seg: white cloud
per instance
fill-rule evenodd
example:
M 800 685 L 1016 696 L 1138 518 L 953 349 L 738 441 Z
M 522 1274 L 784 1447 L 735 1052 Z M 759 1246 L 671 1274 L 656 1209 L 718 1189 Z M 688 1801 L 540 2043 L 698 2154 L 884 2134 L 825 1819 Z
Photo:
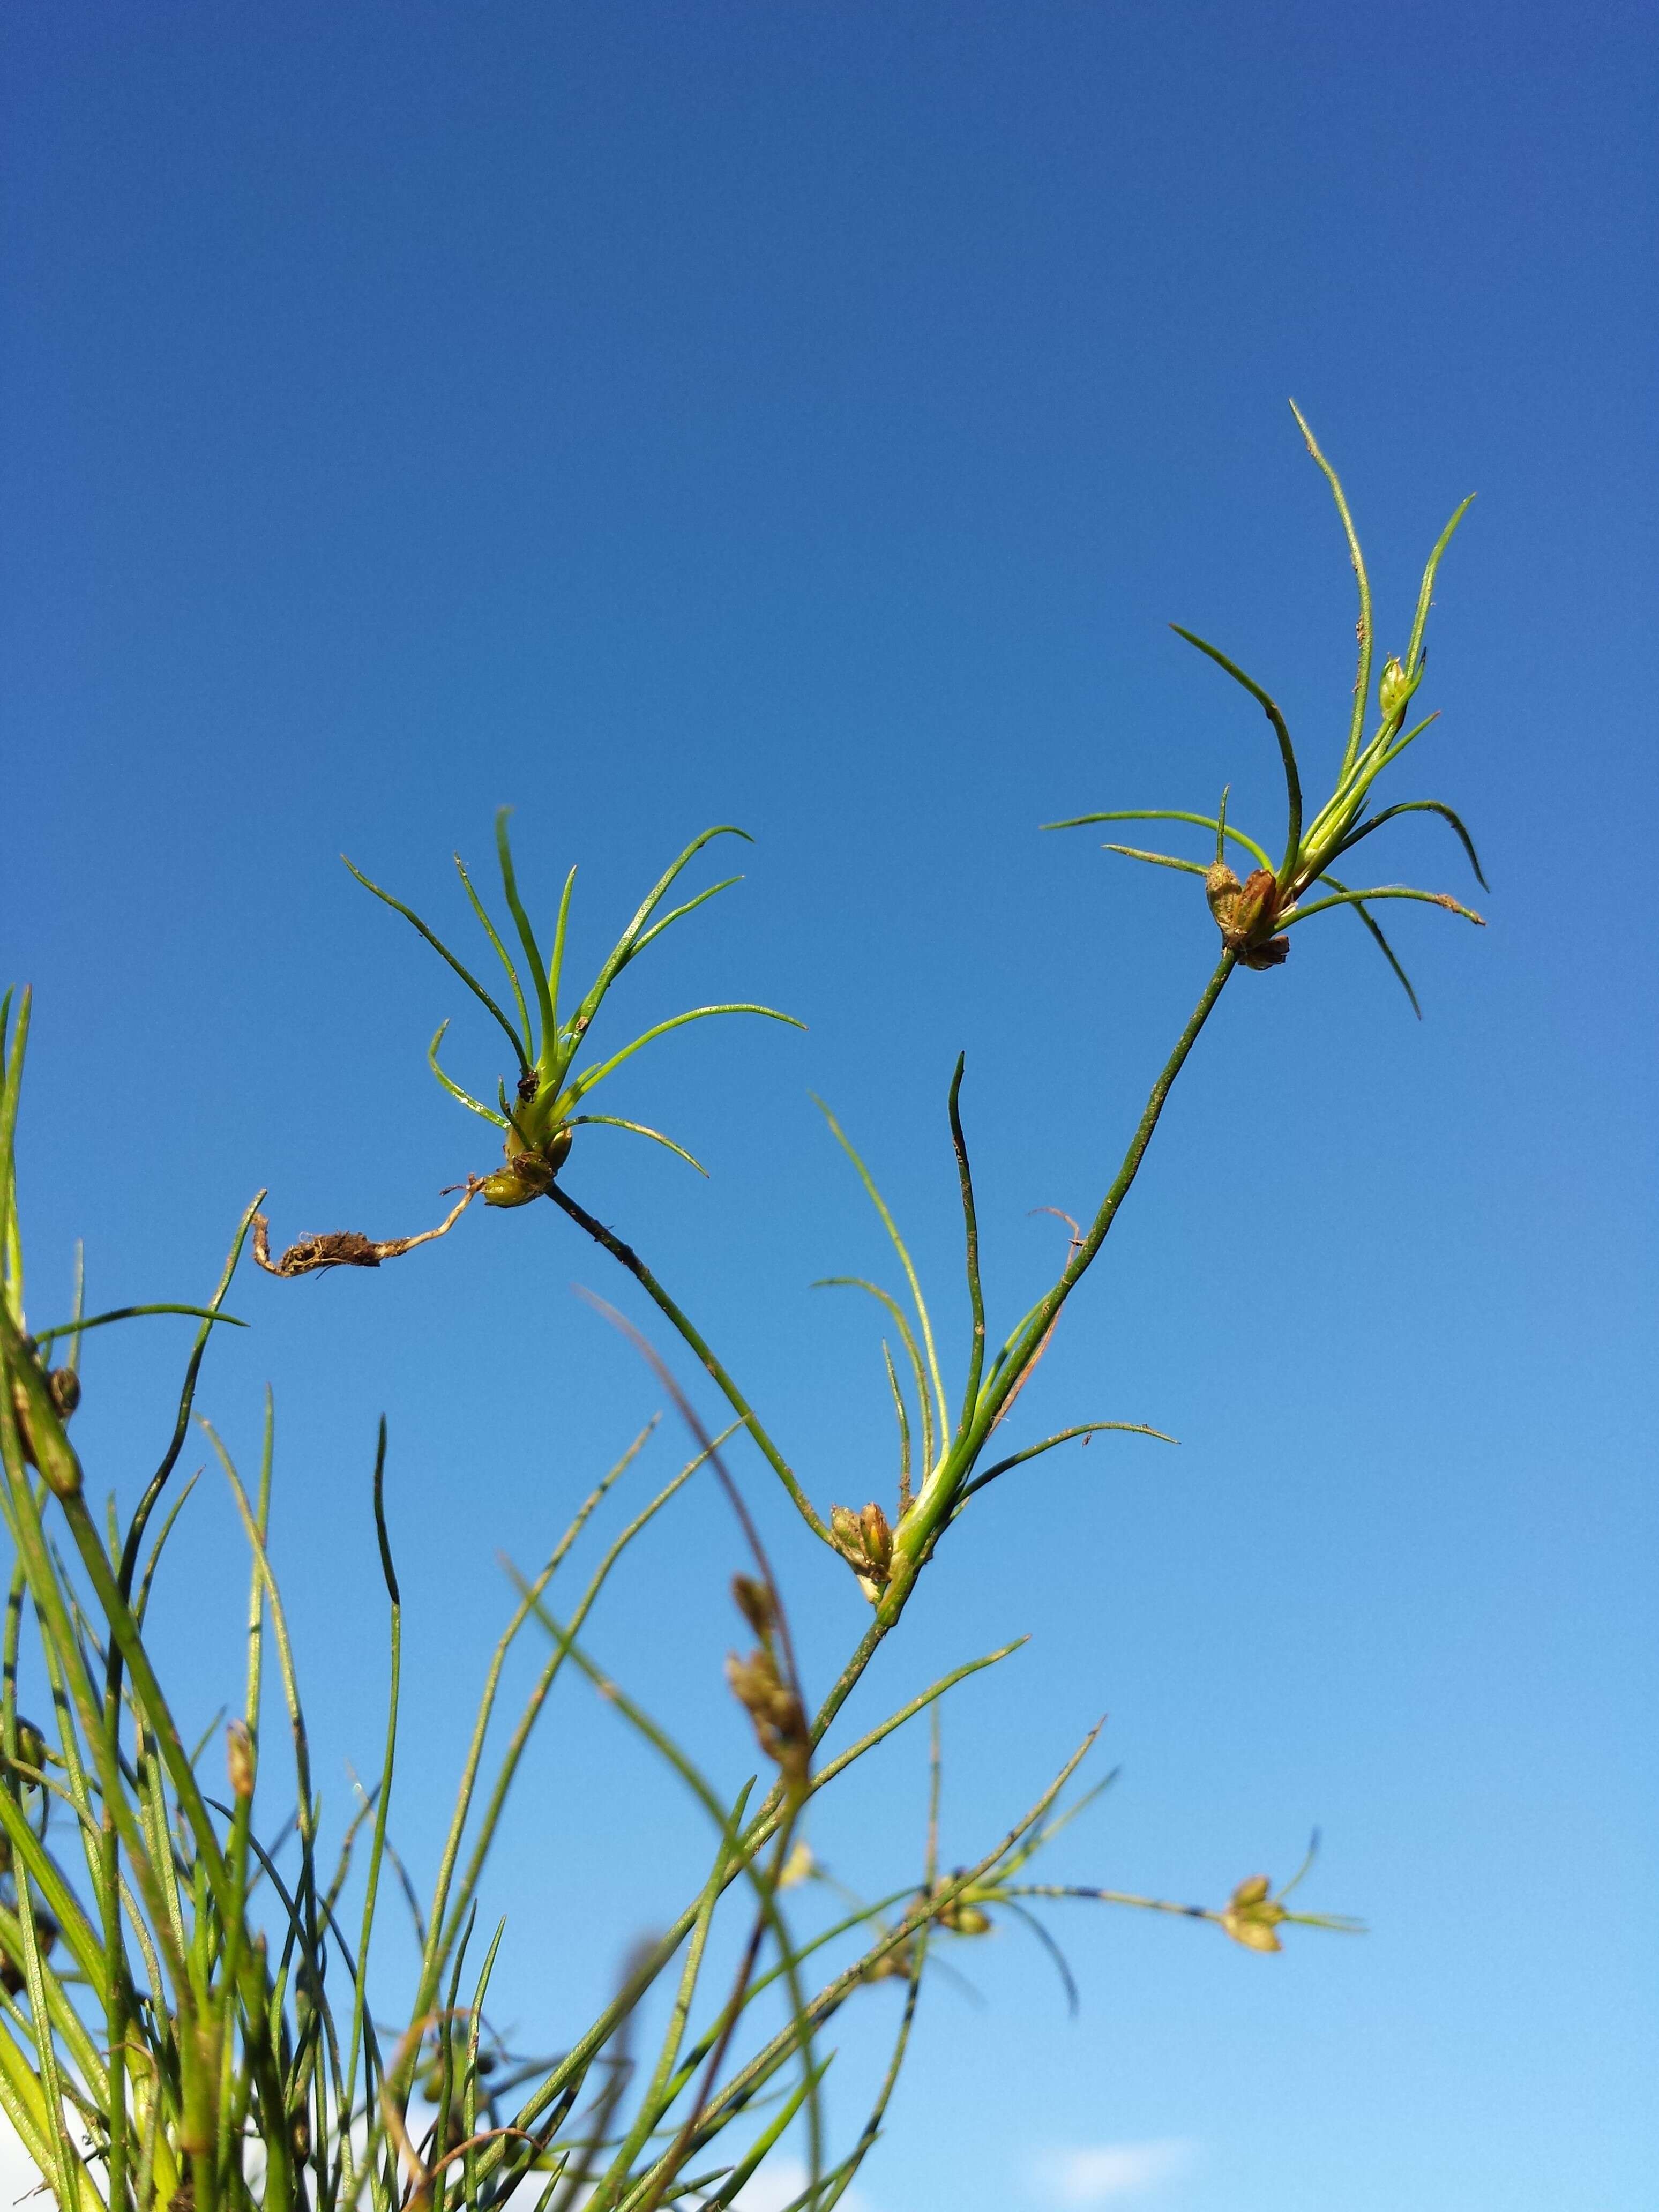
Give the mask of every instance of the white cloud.
M 736 2199 L 735 2212 L 784 2212 L 808 2185 L 809 2176 L 806 2166 L 797 2159 L 787 2156 L 770 2158 Z M 873 2212 L 868 2200 L 854 2187 L 839 2199 L 838 2212 Z
M 1189 2169 L 1194 2160 L 1194 2145 L 1176 2138 L 1147 2142 L 1081 2147 L 1051 2152 L 1037 2161 L 1036 2177 L 1041 2194 L 1057 2208 L 1092 2207 L 1147 2192 Z

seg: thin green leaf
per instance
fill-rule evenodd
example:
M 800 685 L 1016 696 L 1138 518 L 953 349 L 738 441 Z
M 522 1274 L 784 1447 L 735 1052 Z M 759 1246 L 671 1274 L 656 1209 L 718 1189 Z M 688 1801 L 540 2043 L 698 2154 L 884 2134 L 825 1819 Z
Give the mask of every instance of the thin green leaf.
M 578 1029 L 586 1030 L 614 978 L 638 951 L 641 936 L 672 884 L 694 856 L 713 840 L 723 835 L 734 835 L 746 842 L 752 842 L 747 832 L 734 825 L 720 823 L 701 833 L 682 852 L 662 875 L 629 921 L 577 1010 Z
M 916 1716 L 928 1709 L 959 1682 L 998 1663 L 1024 1646 L 1030 1638 L 1023 1636 L 989 1653 L 952 1669 L 812 1774 L 808 1795 L 818 1793 L 854 1762 Z
M 1376 945 L 1404 989 L 1418 1018 L 1422 1019 L 1422 1010 L 1413 987 L 1383 932 L 1363 902 L 1356 902 L 1352 908 Z M 1332 888 L 1340 892 L 1346 888 L 1328 875 L 1322 879 L 1332 884 Z
M 495 831 L 498 858 L 506 899 L 519 933 L 534 981 L 541 1024 L 541 1043 L 535 1064 L 544 1067 L 549 1055 L 555 1048 L 556 1020 L 545 965 L 518 890 L 507 825 L 511 809 L 502 806 L 496 811 Z
M 648 945 L 675 922 L 687 915 L 727 889 L 734 886 L 744 879 L 739 875 L 719 881 L 658 919 L 635 940 L 628 957 L 629 960 L 637 957 Z
M 587 1124 L 615 1127 L 651 1139 L 680 1157 L 707 1177 L 708 1172 L 697 1159 L 686 1150 L 656 1130 L 634 1121 L 613 1116 L 591 1114 L 572 1116 L 568 1126 L 573 1127 Z
M 1287 882 L 1302 840 L 1303 799 L 1294 749 L 1280 710 L 1267 692 L 1224 653 L 1195 634 L 1177 624 L 1170 624 L 1175 632 L 1212 660 L 1252 696 L 1261 707 L 1273 729 L 1279 747 L 1287 792 L 1287 834 L 1285 856 L 1279 872 L 1280 882 Z
M 58 1337 L 76 1336 L 92 1328 L 131 1318 L 161 1315 L 173 1315 L 197 1318 L 210 1324 L 215 1322 L 245 1328 L 251 1325 L 246 1322 L 212 1309 L 185 1304 L 154 1304 L 115 1310 L 94 1316 L 71 1321 L 39 1333 L 33 1340 L 40 1349 Z
M 1293 399 L 1288 402 L 1310 454 L 1329 484 L 1344 529 L 1358 592 L 1358 617 L 1357 629 L 1358 655 L 1350 731 L 1342 761 L 1342 774 L 1346 774 L 1358 755 L 1370 696 L 1370 681 L 1374 638 L 1371 596 L 1364 559 L 1346 496 L 1337 472 L 1322 452 L 1306 421 Z
M 556 1027 L 555 1043 L 557 1047 L 556 1021 L 567 940 L 568 918 L 578 869 L 574 864 L 567 876 L 562 890 L 556 917 L 553 948 L 549 964 L 548 982 L 549 999 Z
M 1013 1468 L 1075 1438 L 1109 1431 L 1139 1434 L 1176 1445 L 1179 1440 L 1147 1425 L 1117 1421 L 1085 1423 L 1067 1429 L 996 1463 L 963 1486 L 955 1510 L 959 1513 L 967 1498 Z
M 1181 822 L 1219 833 L 1223 827 L 1221 817 L 1185 810 L 1163 809 L 1127 809 L 1107 811 L 1042 825 L 1044 830 L 1056 830 L 1107 822 L 1141 820 L 1166 820 Z M 1251 854 L 1260 866 L 1272 872 L 1272 864 L 1264 848 L 1243 833 L 1227 823 L 1224 834 Z M 1135 848 L 1114 847 L 1103 848 L 1127 852 Z
M 912 1493 L 912 1437 L 908 1410 L 888 1344 L 884 1338 L 882 1344 L 882 1352 L 899 1432 L 900 1456 L 898 1494 L 901 1515 L 909 1505 Z
M 1433 548 L 1422 580 L 1404 665 L 1408 677 L 1416 674 L 1419 662 L 1421 646 L 1438 564 L 1475 495 L 1472 494 L 1460 503 Z
M 389 1671 L 386 1729 L 381 1774 L 375 1795 L 375 1816 L 368 1867 L 357 1954 L 362 1966 L 356 1983 L 347 2053 L 343 2111 L 352 2111 L 360 2056 L 368 2066 L 363 2039 L 367 2016 L 366 1981 L 379 1893 L 380 1872 L 386 1849 L 386 1831 L 395 1768 L 399 1714 L 401 1667 L 401 1596 L 392 1552 L 385 1504 L 384 1483 L 387 1437 L 385 1416 L 379 1423 L 372 1486 L 372 1503 L 382 1575 L 389 1601 Z
M 1296 908 L 1280 917 L 1276 926 L 1284 930 L 1324 910 L 1340 905 L 1388 898 L 1399 898 L 1433 904 L 1463 917 L 1477 926 L 1485 927 L 1484 917 L 1445 894 L 1434 894 L 1403 886 L 1389 885 L 1368 888 L 1358 891 L 1346 891 Z
M 531 1032 L 530 1018 L 518 972 L 489 914 L 471 882 L 469 872 L 457 852 L 452 857 L 475 914 L 502 963 L 513 991 L 521 1035 L 527 1040 Z
M 1170 868 L 1206 878 L 1207 871 L 1204 866 L 1179 858 L 1115 843 L 1106 843 L 1101 848 L 1147 863 L 1160 865 Z
M 806 1024 L 775 1009 L 755 1004 L 736 1003 L 694 1008 L 656 1024 L 601 1064 L 580 1074 L 571 1086 L 572 1099 L 582 1097 L 644 1046 L 675 1029 L 702 1018 L 730 1014 L 752 1014 L 774 1019 L 805 1030 Z
M 447 1018 L 434 1034 L 428 1048 L 428 1063 L 432 1072 L 442 1088 L 459 1103 L 497 1127 L 506 1128 L 508 1125 L 506 1118 L 471 1095 L 453 1081 L 441 1066 L 437 1056 L 440 1046 L 449 1025 Z
M 5 1301 L 20 1333 L 24 1326 L 22 1250 L 15 1199 L 15 1127 L 21 1097 L 21 1079 L 32 1010 L 32 993 L 27 987 L 18 998 L 15 1014 L 8 1036 L 6 1018 L 9 1013 L 14 993 L 8 988 L 0 1014 L 0 1045 L 4 1047 L 4 1077 L 0 1090 L 0 1253 L 3 1258 Z
M 445 960 L 494 1018 L 513 1044 L 515 1058 L 521 1071 L 532 1066 L 526 1038 L 522 1038 L 497 1003 L 475 976 L 412 909 L 368 878 L 349 858 L 342 854 L 342 860 L 354 877 L 377 897 L 404 916 Z
M 970 1164 L 960 1112 L 960 1092 L 965 1070 L 965 1054 L 959 1054 L 948 1095 L 947 1109 L 957 1165 L 965 1238 L 965 1271 L 970 1311 L 970 1338 L 967 1376 L 957 1432 L 958 1437 L 965 1432 L 976 1404 L 983 1366 L 986 1334 L 976 1207 Z M 901 1488 L 902 1504 L 909 1501 L 908 1435 L 905 1439 L 905 1475 Z
M 930 1319 L 917 1274 L 895 1222 L 866 1166 L 825 1103 L 813 1093 L 813 1101 L 823 1113 L 832 1133 L 854 1167 L 889 1236 L 907 1278 L 918 1318 L 938 1411 L 940 1451 L 950 1433 L 950 1418 Z M 932 1472 L 933 1456 L 930 1451 L 928 1472 Z
M 1348 833 L 1332 857 L 1340 857 L 1389 820 L 1413 811 L 1429 811 L 1445 820 L 1453 829 L 1462 845 L 1474 872 L 1483 890 L 1491 890 L 1483 873 L 1471 836 L 1458 815 L 1444 803 L 1432 801 L 1402 802 L 1389 807 Z
M 775 2118 L 728 2173 L 724 2176 L 719 2191 L 707 2201 L 701 2212 L 723 2212 L 751 2178 L 766 2156 L 782 2138 L 808 2097 L 822 2081 L 832 2057 L 826 2057 L 811 2076 L 805 2076 L 788 2094 Z
M 890 1292 L 866 1279 L 849 1277 L 817 1278 L 809 1287 L 859 1287 L 877 1300 L 892 1316 L 912 1366 L 919 1396 L 922 1432 L 922 1448 L 925 1464 L 930 1470 L 934 1462 L 937 1443 L 927 1376 L 921 1355 L 906 1315 Z

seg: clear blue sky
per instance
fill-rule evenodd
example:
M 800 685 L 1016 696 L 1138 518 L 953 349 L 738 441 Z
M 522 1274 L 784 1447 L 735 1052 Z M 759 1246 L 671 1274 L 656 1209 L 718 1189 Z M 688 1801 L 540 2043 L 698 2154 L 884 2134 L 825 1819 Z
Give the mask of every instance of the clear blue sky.
M 1036 1636 L 948 1722 L 947 1853 L 965 1859 L 1031 1796 L 1086 1724 L 1124 1772 L 1054 1869 L 1217 1901 L 1257 1867 L 1288 1873 L 1316 1821 L 1327 1838 L 1310 1901 L 1364 1915 L 1363 1942 L 1306 1936 L 1265 1960 L 1207 1931 L 1083 1908 L 1061 1924 L 1085 1996 L 1073 2024 L 1036 1948 L 1013 1932 L 964 1960 L 985 2008 L 941 1986 L 868 2172 L 875 2212 L 1138 2201 L 1170 2212 L 1622 2212 L 1651 2199 L 1656 1958 L 1652 1096 L 1655 112 L 1652 21 L 1638 6 L 129 5 L 12 9 L 0 31 L 5 973 L 40 998 L 24 1138 L 33 1318 L 65 1301 L 76 1236 L 96 1304 L 203 1295 L 241 1206 L 270 1185 L 279 1238 L 307 1228 L 412 1231 L 489 1156 L 422 1065 L 447 1013 L 458 1072 L 497 1073 L 459 988 L 339 865 L 342 850 L 464 931 L 447 854 L 487 858 L 491 810 L 510 801 L 527 884 L 542 904 L 580 863 L 577 952 L 594 957 L 662 860 L 706 823 L 752 830 L 746 881 L 647 970 L 627 1011 L 643 1019 L 713 995 L 781 1004 L 811 1025 L 710 1024 L 641 1058 L 614 1109 L 669 1123 L 713 1181 L 612 1133 L 591 1133 L 568 1173 L 693 1301 L 823 1504 L 884 1486 L 890 1450 L 874 1329 L 811 1278 L 884 1267 L 877 1234 L 806 1096 L 824 1093 L 867 1151 L 951 1317 L 957 1236 L 943 1092 L 959 1048 L 998 1312 L 1015 1312 L 1064 1237 L 1028 1208 L 1090 1209 L 1215 952 L 1213 927 L 1186 883 L 1036 826 L 1089 806 L 1208 805 L 1230 777 L 1239 819 L 1279 819 L 1259 716 L 1164 626 L 1178 619 L 1218 640 L 1278 690 L 1316 781 L 1341 747 L 1352 584 L 1336 522 L 1284 404 L 1293 392 L 1344 470 L 1380 591 L 1380 644 L 1402 641 L 1417 568 L 1457 499 L 1480 496 L 1448 562 L 1431 635 L 1443 718 L 1395 794 L 1444 797 L 1467 813 L 1492 883 L 1481 934 L 1426 910 L 1396 927 L 1424 1022 L 1345 916 L 1301 931 L 1280 972 L 1242 977 L 1222 1005 L 1105 1260 L 1023 1403 L 1021 1439 L 1091 1416 L 1151 1419 L 1183 1440 L 1056 1455 L 993 1492 L 941 1557 L 867 1710 L 1026 1629 Z M 411 1726 L 440 1781 L 453 1770 L 471 1686 L 507 1601 L 497 1552 L 532 1557 L 655 1401 L 637 1362 L 569 1292 L 619 1280 L 551 1210 L 475 1216 L 380 1276 L 253 1280 L 203 1395 L 234 1449 L 255 1451 L 261 1385 L 278 1395 L 277 1540 L 337 1810 L 346 1761 L 372 1762 L 384 1688 L 367 1480 L 374 1418 L 390 1419 L 395 1527 L 412 1634 Z M 557 2047 L 602 1990 L 630 1936 L 672 1909 L 703 1848 L 591 1701 L 571 1695 L 528 1779 L 495 1897 L 520 1944 L 499 2006 L 526 2044 Z M 725 1777 L 743 1772 L 744 1740 L 718 1682 L 736 1559 L 715 1495 L 694 1491 L 593 1632 Z M 90 1349 L 79 1441 L 130 1501 L 164 1432 L 183 1323 Z M 241 1600 L 221 1491 L 187 1518 L 175 1578 L 174 1660 L 204 1723 L 231 1689 Z M 861 1882 L 910 1874 L 920 1839 L 922 1745 L 908 1741 L 817 1839 Z M 820 1678 L 862 1624 L 850 1583 L 801 1548 L 750 1465 Z M 1461 893 L 1449 836 L 1408 823 L 1382 865 Z M 850 2019 L 838 2114 L 851 2125 L 866 2037 Z M 430 1866 L 411 1763 L 398 1832 Z M 617 1811 L 584 1842 L 584 1808 L 603 1786 Z

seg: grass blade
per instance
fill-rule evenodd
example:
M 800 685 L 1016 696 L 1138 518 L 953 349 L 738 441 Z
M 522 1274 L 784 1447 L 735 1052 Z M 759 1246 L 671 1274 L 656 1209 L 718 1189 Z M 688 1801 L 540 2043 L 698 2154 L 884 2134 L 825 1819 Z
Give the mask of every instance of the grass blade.
M 1342 774 L 1346 775 L 1358 755 L 1370 696 L 1370 681 L 1374 639 L 1370 590 L 1364 559 L 1346 496 L 1337 472 L 1322 452 L 1304 417 L 1292 398 L 1289 404 L 1309 451 L 1329 484 L 1342 524 L 1358 586 L 1358 612 L 1357 629 L 1358 655 L 1350 730 L 1342 761 Z
M 1175 632 L 1216 663 L 1257 701 L 1272 725 L 1279 744 L 1286 785 L 1287 804 L 1287 832 L 1285 857 L 1279 872 L 1280 883 L 1286 883 L 1300 846 L 1304 806 L 1299 775 L 1293 746 L 1279 708 L 1267 692 L 1224 653 L 1195 634 L 1177 624 L 1170 624 Z
M 950 1434 L 950 1417 L 929 1316 L 916 1272 L 893 1218 L 868 1170 L 826 1103 L 814 1094 L 812 1102 L 818 1106 L 836 1139 L 853 1164 L 884 1227 L 902 1267 L 915 1308 L 938 1411 L 940 1443 Z M 933 1464 L 931 1451 L 928 1455 L 930 1474 Z
M 456 1084 L 441 1066 L 437 1056 L 440 1046 L 449 1025 L 447 1017 L 435 1032 L 428 1048 L 428 1058 L 431 1071 L 443 1089 L 460 1104 L 499 1128 L 506 1128 L 509 1125 L 505 1116 L 484 1104 Z
M 1045 830 L 1058 830 L 1109 822 L 1146 820 L 1164 820 L 1181 822 L 1218 833 L 1222 826 L 1219 817 L 1185 810 L 1143 808 L 1105 811 L 1041 825 Z M 1228 823 L 1224 834 L 1253 856 L 1260 866 L 1271 871 L 1273 866 L 1264 849 L 1249 837 Z M 1104 848 L 1127 852 L 1134 848 L 1112 847 Z
M 512 1043 L 520 1069 L 526 1070 L 531 1066 L 526 1038 L 521 1037 L 491 994 L 413 909 L 368 878 L 347 856 L 340 856 L 355 878 L 381 901 L 403 915 L 449 965 L 496 1021 Z

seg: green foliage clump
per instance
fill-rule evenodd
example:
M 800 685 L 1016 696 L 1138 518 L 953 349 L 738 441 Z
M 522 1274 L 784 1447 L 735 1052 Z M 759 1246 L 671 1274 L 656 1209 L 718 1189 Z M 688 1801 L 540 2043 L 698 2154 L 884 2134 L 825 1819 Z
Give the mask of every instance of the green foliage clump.
M 892 1503 L 817 1506 L 727 1368 L 641 1257 L 566 1188 L 578 1129 L 621 1127 L 691 1156 L 655 1128 L 588 1109 L 594 1090 L 665 1032 L 719 1014 L 792 1018 L 743 1002 L 696 1006 L 592 1059 L 588 1034 L 623 972 L 659 936 L 737 879 L 665 905 L 686 867 L 727 825 L 695 838 L 653 887 L 582 997 L 562 1005 L 572 870 L 544 952 L 520 894 L 503 816 L 496 836 L 515 959 L 458 858 L 461 884 L 506 975 L 510 1013 L 413 910 L 353 870 L 432 944 L 501 1028 L 514 1057 L 491 1103 L 464 1089 L 428 1054 L 447 1093 L 502 1133 L 501 1164 L 465 1176 L 459 1202 L 436 1230 L 380 1242 L 349 1231 L 303 1239 L 273 1261 L 256 1198 L 207 1304 L 131 1308 L 29 1328 L 14 1152 L 30 1002 L 0 1005 L 0 1455 L 11 1565 L 0 1663 L 0 2106 L 64 2212 L 470 2211 L 519 2199 L 545 2212 L 656 2212 L 667 2203 L 726 2207 L 787 2131 L 802 2129 L 810 2173 L 797 2212 L 828 2212 L 878 2137 L 903 2063 L 921 1990 L 938 1953 L 1019 1921 L 1067 1968 L 1034 1905 L 1078 1897 L 1205 1921 L 1254 1953 L 1278 1952 L 1285 1927 L 1358 1924 L 1292 1910 L 1265 1875 L 1247 1876 L 1216 1909 L 1030 1879 L 1032 1861 L 1097 1791 L 1060 1803 L 1095 1735 L 973 1864 L 942 1872 L 937 1844 L 939 1701 L 1017 1645 L 969 1660 L 847 1743 L 831 1734 L 950 1529 L 988 1486 L 1063 1443 L 1143 1424 L 1090 1419 L 999 1455 L 996 1435 L 1115 1224 L 1182 1066 L 1236 971 L 1282 966 L 1294 926 L 1335 906 L 1351 906 L 1411 993 L 1371 908 L 1383 899 L 1427 901 L 1478 921 L 1453 898 L 1392 884 L 1353 890 L 1330 870 L 1389 821 L 1419 810 L 1443 817 L 1480 867 L 1460 818 L 1437 800 L 1370 808 L 1376 782 L 1429 725 L 1404 726 L 1424 675 L 1424 631 L 1437 565 L 1464 507 L 1432 550 L 1405 653 L 1384 662 L 1372 735 L 1370 591 L 1340 483 L 1302 424 L 1335 495 L 1359 586 L 1359 654 L 1352 718 L 1330 799 L 1309 817 L 1294 744 L 1273 699 L 1215 647 L 1182 631 L 1263 708 L 1284 764 L 1288 824 L 1279 863 L 1218 810 L 1118 809 L 1066 823 L 1174 820 L 1214 836 L 1212 861 L 1110 848 L 1202 878 L 1222 952 L 1153 1085 L 1126 1153 L 1053 1283 L 991 1348 L 958 1060 L 948 1091 L 970 1327 L 950 1388 L 917 1268 L 866 1165 L 829 1117 L 890 1237 L 902 1288 L 852 1277 L 891 1324 L 882 1348 L 897 1434 Z M 639 1285 L 728 1403 L 730 1425 L 708 1435 L 660 1355 L 621 1316 L 692 1436 L 692 1455 L 601 1553 L 566 1615 L 552 1610 L 552 1583 L 651 1434 L 644 1431 L 593 1490 L 517 1600 L 489 1664 L 442 1849 L 423 1903 L 389 1835 L 399 1745 L 403 1608 L 384 1499 L 385 1425 L 369 1488 L 387 1612 L 391 1692 L 381 1766 L 325 1858 L 295 1658 L 267 1547 L 273 1473 L 270 1434 L 251 1486 L 213 1437 L 251 1557 L 246 1677 L 215 1779 L 208 1742 L 185 1747 L 147 1632 L 157 1568 L 189 1487 L 155 1524 L 191 1423 L 201 1364 L 245 1249 L 273 1275 L 381 1264 L 447 1233 L 477 1196 L 497 1209 L 549 1200 Z M 483 1940 L 478 1919 L 492 1845 L 552 1689 L 567 1667 L 593 1682 L 707 1812 L 714 1843 L 702 1876 L 672 1925 L 628 1958 L 611 2001 L 556 2060 L 511 2053 L 489 2027 L 489 1995 L 507 1923 Z M 678 1490 L 706 1468 L 729 1495 L 749 1557 L 732 1594 L 753 1648 L 727 1660 L 726 1682 L 753 1726 L 760 1767 L 735 1793 L 720 1787 L 586 1651 L 584 1628 L 613 1568 Z M 70 1435 L 87 1332 L 152 1313 L 198 1320 L 171 1437 L 131 1510 L 99 1526 Z M 917 1871 L 874 1903 L 841 1892 L 805 1839 L 819 1797 L 869 1751 L 925 1712 L 934 1721 L 933 1808 Z M 751 1444 L 872 1610 L 828 1694 L 807 1697 L 783 1596 L 725 1455 Z M 903 1983 L 902 2014 L 878 2094 L 849 2145 L 825 2140 L 823 2027 L 874 1982 Z M 412 1986 L 396 2001 L 375 1982 L 374 1935 L 389 1892 L 408 1898 L 420 1952 Z M 507 1656 L 527 1632 L 545 1639 L 541 1668 L 499 1749 L 493 1731 Z M 271 1656 L 294 1759 L 267 1779 L 265 1672 Z M 722 1917 L 739 1931 L 736 1974 L 710 1988 L 710 1936 Z M 656 1992 L 667 2015 L 654 2056 L 634 2055 L 641 2001 Z M 24 1669 L 50 1717 L 45 1727 L 19 1711 Z M 1226 862 L 1229 839 L 1257 864 L 1242 883 Z M 783 1996 L 783 2025 L 763 2027 L 766 1992 Z M 803 1926 L 806 1895 L 835 1903 Z

